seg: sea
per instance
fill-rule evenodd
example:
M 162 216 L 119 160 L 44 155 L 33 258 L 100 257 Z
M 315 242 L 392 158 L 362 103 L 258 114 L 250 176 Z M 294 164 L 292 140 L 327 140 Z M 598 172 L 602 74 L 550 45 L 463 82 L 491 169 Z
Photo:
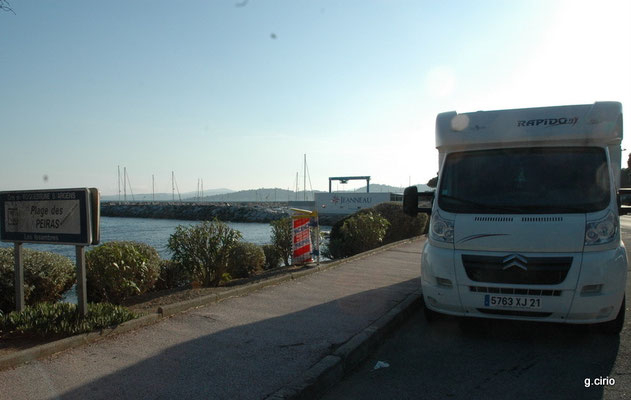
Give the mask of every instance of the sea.
M 199 221 L 164 219 L 105 217 L 100 217 L 100 242 L 119 241 L 136 241 L 148 244 L 156 249 L 162 259 L 171 259 L 171 254 L 167 247 L 168 239 L 178 226 L 189 226 L 199 224 Z M 241 232 L 243 241 L 261 245 L 271 243 L 271 236 L 272 232 L 270 223 L 248 223 L 226 222 L 229 227 Z M 23 247 L 41 251 L 49 251 L 66 256 L 75 262 L 75 246 L 69 245 L 31 244 L 25 243 Z M 75 286 L 64 295 L 63 301 L 76 303 Z M 0 247 L 13 247 L 12 243 L 0 242 Z M 322 226 L 323 231 L 331 228 Z M 87 251 L 94 246 L 86 247 Z
M 153 246 L 163 259 L 168 259 L 172 256 L 167 248 L 168 239 L 178 226 L 189 226 L 199 224 L 199 221 L 162 219 L 108 217 L 100 217 L 100 242 L 119 241 L 137 241 Z M 243 241 L 259 244 L 266 244 L 271 242 L 271 226 L 267 223 L 247 223 L 225 222 L 228 226 L 241 232 Z M 24 247 L 36 250 L 52 252 L 63 255 L 75 260 L 75 246 L 67 245 L 35 244 L 24 243 Z M 0 247 L 13 247 L 12 243 L 0 242 Z M 89 251 L 91 246 L 85 249 Z

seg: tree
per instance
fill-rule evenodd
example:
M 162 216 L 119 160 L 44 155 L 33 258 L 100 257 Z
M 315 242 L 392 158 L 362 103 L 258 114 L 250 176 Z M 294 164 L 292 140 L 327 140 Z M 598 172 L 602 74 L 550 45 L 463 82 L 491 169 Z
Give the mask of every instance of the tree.
M 241 237 L 241 233 L 229 227 L 224 223 L 216 219 L 212 221 L 205 221 L 198 225 L 192 226 L 178 226 L 173 234 L 169 237 L 168 247 L 173 253 L 172 260 L 185 267 L 193 279 L 205 286 L 217 286 L 223 275 L 227 270 L 229 259 L 232 250 L 237 244 Z
M 13 13 L 14 15 L 15 13 L 10 4 L 8 0 L 0 0 L 0 10 Z

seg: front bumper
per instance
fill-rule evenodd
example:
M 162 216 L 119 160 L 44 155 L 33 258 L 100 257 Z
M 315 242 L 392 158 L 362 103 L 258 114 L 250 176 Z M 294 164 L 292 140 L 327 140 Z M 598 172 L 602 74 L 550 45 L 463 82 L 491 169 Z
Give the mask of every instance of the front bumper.
M 428 240 L 423 251 L 421 272 L 423 296 L 428 308 L 437 312 L 457 316 L 503 319 L 541 321 L 580 324 L 599 323 L 615 319 L 621 305 L 626 285 L 627 265 L 626 253 L 623 245 L 613 250 L 569 254 L 573 259 L 569 272 L 561 283 L 554 285 L 528 285 L 496 283 L 474 281 L 469 278 L 462 263 L 462 253 L 471 253 L 432 246 Z M 535 309 L 489 306 L 487 297 L 496 295 L 538 299 L 542 307 Z M 593 287 L 600 284 L 600 290 L 594 293 L 583 292 L 585 287 Z M 506 255 L 498 252 L 478 252 L 482 255 Z M 542 254 L 523 254 L 532 257 L 542 256 Z

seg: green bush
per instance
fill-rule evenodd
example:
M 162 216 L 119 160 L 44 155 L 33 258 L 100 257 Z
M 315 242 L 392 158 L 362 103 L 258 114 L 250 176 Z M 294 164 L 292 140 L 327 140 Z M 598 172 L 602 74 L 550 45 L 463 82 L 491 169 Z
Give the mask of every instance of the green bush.
M 278 267 L 281 261 L 281 258 L 275 246 L 271 244 L 266 244 L 261 247 L 265 256 L 265 260 L 264 269 L 266 270 L 276 268 Z
M 173 254 L 172 259 L 185 267 L 193 280 L 205 286 L 216 286 L 220 281 L 222 276 L 227 270 L 231 250 L 235 247 L 241 237 L 241 233 L 229 227 L 220 221 L 216 219 L 212 221 L 205 221 L 200 224 L 192 226 L 178 226 L 173 234 L 169 237 L 168 247 Z
M 377 205 L 369 210 L 373 210 L 388 220 L 389 224 L 383 243 L 386 244 L 413 237 L 421 235 L 425 232 L 427 224 L 428 218 L 427 214 L 419 214 L 415 217 L 411 217 L 403 212 L 402 204 L 394 202 L 385 202 Z
M 361 210 L 336 222 L 332 227 L 328 244 L 323 251 L 324 256 L 330 258 L 340 258 L 352 255 L 352 250 L 348 248 L 344 237 L 341 232 L 341 229 L 348 219 L 358 215 L 362 215 L 370 213 L 376 213 L 385 218 L 389 223 L 385 236 L 381 244 L 386 244 L 421 235 L 427 233 L 428 225 L 428 215 L 423 213 L 419 214 L 415 217 L 408 216 L 403 212 L 401 203 L 390 202 L 378 204 L 374 207 Z
M 382 245 L 389 225 L 388 221 L 378 213 L 371 211 L 359 212 L 341 221 L 341 225 L 335 231 L 335 236 L 332 231 L 327 252 L 327 256 L 334 258 L 342 258 L 370 250 Z
M 290 265 L 290 260 L 292 253 L 292 218 L 284 218 L 270 222 L 271 227 L 272 225 L 272 244 L 276 249 L 279 256 L 285 265 Z
M 252 243 L 242 242 L 238 242 L 233 248 L 230 253 L 229 261 L 227 270 L 232 278 L 246 278 L 253 274 L 254 272 L 262 270 L 265 263 L 265 255 L 262 247 Z
M 71 288 L 76 279 L 75 264 L 68 258 L 54 253 L 23 249 L 24 283 L 25 304 L 30 305 L 45 301 L 54 302 L 60 300 L 64 292 Z M 0 248 L 0 309 L 6 313 L 15 309 L 14 262 L 13 248 Z
M 172 260 L 160 260 L 160 274 L 154 286 L 153 290 L 162 290 L 176 288 L 184 286 L 190 283 L 191 280 L 189 272 L 179 263 Z
M 226 273 L 223 273 L 220 280 L 220 284 L 224 284 L 229 283 L 233 279 L 231 275 L 229 273 L 225 272 Z
M 333 259 L 342 258 L 342 240 L 338 238 L 335 238 L 331 235 L 327 241 L 322 247 L 322 255 L 324 258 Z
M 119 304 L 127 298 L 145 293 L 153 287 L 160 273 L 160 259 L 156 250 L 147 244 L 129 241 L 115 241 L 102 244 L 86 253 L 86 264 L 87 294 L 89 301 L 98 302 L 108 302 Z
M 22 312 L 12 312 L 0 317 L 0 332 L 22 335 L 35 335 L 39 336 L 58 335 L 72 335 L 96 330 L 114 326 L 137 317 L 138 316 L 126 308 L 106 303 L 88 303 L 88 315 L 84 318 L 80 317 L 75 304 L 63 303 L 39 303 L 35 305 L 26 307 Z

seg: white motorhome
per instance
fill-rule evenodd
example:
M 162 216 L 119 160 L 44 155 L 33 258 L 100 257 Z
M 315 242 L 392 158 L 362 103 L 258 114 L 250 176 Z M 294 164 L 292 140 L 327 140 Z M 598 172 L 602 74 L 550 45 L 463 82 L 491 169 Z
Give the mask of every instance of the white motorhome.
M 418 208 L 418 195 L 414 186 L 407 189 L 403 206 L 410 215 L 422 210 L 431 214 L 428 238 L 423 250 L 421 268 L 423 294 L 428 320 L 438 313 L 458 316 L 543 321 L 578 324 L 598 324 L 605 332 L 618 333 L 624 321 L 624 301 L 628 259 L 620 235 L 619 215 L 622 211 L 619 203 L 622 127 L 622 105 L 617 102 L 598 102 L 594 104 L 465 113 L 448 112 L 439 114 L 436 123 L 436 146 L 439 152 L 439 179 L 430 210 Z

